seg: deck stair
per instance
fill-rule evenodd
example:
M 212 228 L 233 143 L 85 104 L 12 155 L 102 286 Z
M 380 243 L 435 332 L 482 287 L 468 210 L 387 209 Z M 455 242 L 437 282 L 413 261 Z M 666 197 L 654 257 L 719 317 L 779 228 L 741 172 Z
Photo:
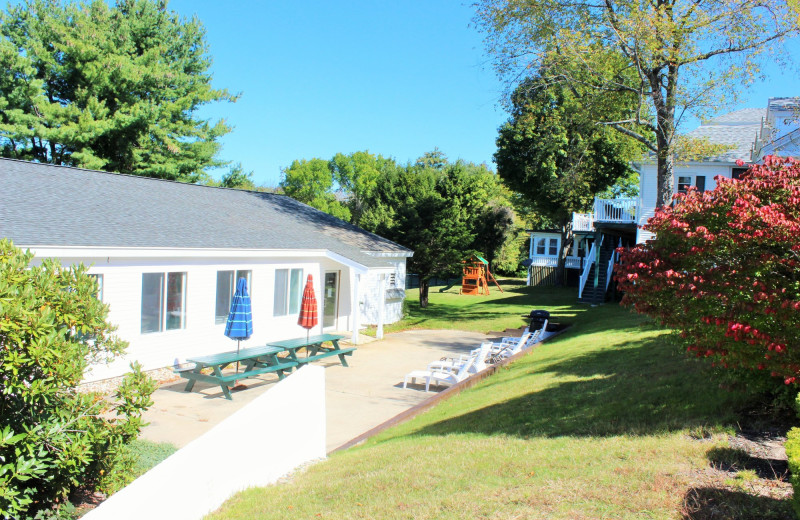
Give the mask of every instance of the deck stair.
M 609 262 L 614 254 L 616 244 L 616 240 L 611 236 L 605 236 L 600 246 L 599 262 L 593 262 L 590 269 L 588 277 L 579 298 L 579 302 L 593 304 L 603 304 L 607 299 L 607 289 L 610 285 L 607 281 L 608 274 L 607 270 Z

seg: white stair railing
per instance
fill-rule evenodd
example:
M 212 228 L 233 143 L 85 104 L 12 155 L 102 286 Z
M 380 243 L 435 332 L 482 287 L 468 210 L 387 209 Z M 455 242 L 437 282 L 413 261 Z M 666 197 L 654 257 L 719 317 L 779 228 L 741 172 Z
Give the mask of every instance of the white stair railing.
M 607 269 L 606 280 L 606 291 L 608 290 L 610 283 L 611 277 L 616 260 L 618 260 L 618 254 L 615 250 L 611 255 L 608 265 Z M 619 242 L 617 247 L 622 247 L 621 239 L 620 237 Z
M 595 261 L 596 253 L 596 249 L 597 243 L 593 243 L 591 248 L 589 252 L 586 257 L 586 264 L 580 278 L 579 283 L 579 298 L 581 298 L 586 283 L 588 279 L 591 268 Z M 602 246 L 603 237 L 601 236 L 599 243 L 599 246 Z

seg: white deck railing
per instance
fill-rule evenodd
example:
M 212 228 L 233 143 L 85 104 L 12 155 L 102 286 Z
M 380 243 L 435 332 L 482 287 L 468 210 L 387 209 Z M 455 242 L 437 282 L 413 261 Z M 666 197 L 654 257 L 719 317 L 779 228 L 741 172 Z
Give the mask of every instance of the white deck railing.
M 552 267 L 554 268 L 558 266 L 558 256 L 544 255 L 534 255 L 531 259 L 532 261 L 531 266 L 547 267 Z M 581 258 L 577 257 L 567 256 L 565 263 L 565 268 L 579 269 L 581 266 Z
M 572 228 L 573 232 L 578 231 L 594 231 L 593 222 L 593 215 L 590 213 L 573 213 L 572 220 Z
M 639 205 L 639 200 L 635 198 L 604 199 L 596 198 L 594 205 L 594 221 L 626 223 L 635 223 Z
M 581 298 L 583 290 L 588 279 L 591 267 L 595 261 L 596 253 L 596 247 L 602 247 L 603 236 L 601 235 L 599 242 L 599 244 L 593 243 L 591 248 L 586 258 L 586 261 L 583 272 L 581 275 L 579 282 L 579 298 Z

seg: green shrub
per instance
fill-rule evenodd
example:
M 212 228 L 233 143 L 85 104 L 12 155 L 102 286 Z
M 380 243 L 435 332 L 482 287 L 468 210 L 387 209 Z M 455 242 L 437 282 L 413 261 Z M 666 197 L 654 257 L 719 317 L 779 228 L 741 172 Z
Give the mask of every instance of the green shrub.
M 157 385 L 134 365 L 112 401 L 97 394 L 77 392 L 77 387 L 89 363 L 112 359 L 123 352 L 127 344 L 113 335 L 114 328 L 106 322 L 108 308 L 96 299 L 97 284 L 82 265 L 64 268 L 55 260 L 44 260 L 39 266 L 31 265 L 32 253 L 19 251 L 6 239 L 0 241 L 0 405 L 0 518 L 32 518 L 63 503 L 70 492 L 80 487 L 102 488 L 127 444 L 137 436 L 142 424 L 141 415 L 151 403 L 150 396 Z

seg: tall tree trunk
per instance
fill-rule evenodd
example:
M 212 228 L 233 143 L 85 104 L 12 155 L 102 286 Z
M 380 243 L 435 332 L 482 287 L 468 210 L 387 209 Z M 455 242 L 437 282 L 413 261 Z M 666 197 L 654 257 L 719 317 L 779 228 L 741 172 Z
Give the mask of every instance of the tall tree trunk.
M 666 67 L 666 75 L 661 68 L 652 70 L 648 76 L 652 90 L 652 98 L 656 113 L 657 168 L 657 192 L 656 207 L 669 205 L 673 194 L 675 114 L 675 102 L 678 74 L 678 68 L 676 64 L 671 64 Z
M 573 239 L 572 227 L 571 220 L 567 219 L 567 220 L 562 221 L 560 228 L 561 232 L 560 250 L 558 256 L 558 261 L 556 269 L 556 278 L 558 286 L 566 286 L 565 271 L 566 258 L 569 247 Z
M 659 131 L 658 140 L 657 177 L 657 196 L 656 207 L 666 206 L 670 204 L 673 193 L 674 158 L 672 142 L 667 140 Z
M 429 283 L 430 281 L 428 277 L 420 276 L 419 281 L 419 300 L 421 308 L 426 308 L 428 305 L 428 301 Z

